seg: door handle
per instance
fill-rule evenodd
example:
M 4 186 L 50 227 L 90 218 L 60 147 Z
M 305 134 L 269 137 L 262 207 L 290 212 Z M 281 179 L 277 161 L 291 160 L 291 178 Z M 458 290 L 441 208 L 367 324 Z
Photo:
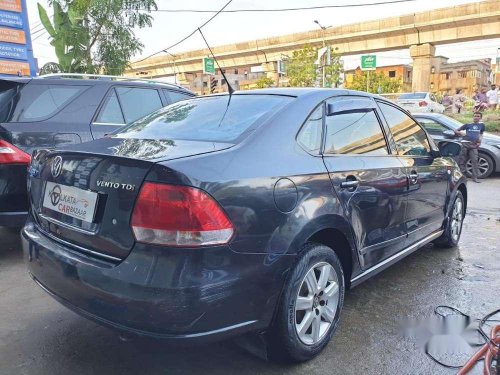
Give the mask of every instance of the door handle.
M 411 171 L 409 176 L 410 182 L 410 184 L 414 185 L 415 184 L 418 182 L 418 173 L 414 170 L 412 171 Z
M 349 191 L 353 191 L 358 187 L 359 183 L 359 181 L 357 180 L 347 180 L 342 182 L 341 181 L 340 187 Z

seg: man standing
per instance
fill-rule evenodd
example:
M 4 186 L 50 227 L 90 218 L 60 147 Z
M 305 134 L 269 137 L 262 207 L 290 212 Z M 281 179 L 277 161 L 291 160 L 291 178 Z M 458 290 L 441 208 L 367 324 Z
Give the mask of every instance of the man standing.
M 481 122 L 482 116 L 482 112 L 475 112 L 473 116 L 473 123 L 463 125 L 455 131 L 455 135 L 462 135 L 465 131 L 464 141 L 462 144 L 462 149 L 459 158 L 459 165 L 462 172 L 465 173 L 467 160 L 470 159 L 472 164 L 472 174 L 474 182 L 479 183 L 478 176 L 478 149 L 481 143 L 483 134 L 485 130 L 485 125 Z
M 498 94 L 498 89 L 495 84 L 492 84 L 491 86 L 491 90 L 489 90 L 486 94 L 486 95 L 488 99 L 488 103 L 489 107 L 491 110 L 495 110 L 497 107 L 499 101 Z

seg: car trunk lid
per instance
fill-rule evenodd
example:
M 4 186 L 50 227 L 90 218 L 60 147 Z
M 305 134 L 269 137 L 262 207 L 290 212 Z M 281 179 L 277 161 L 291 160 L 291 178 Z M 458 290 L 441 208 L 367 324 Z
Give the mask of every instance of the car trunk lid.
M 229 144 L 217 145 L 210 142 L 154 141 L 131 139 L 108 138 L 83 145 L 73 146 L 71 150 L 54 152 L 42 151 L 36 153 L 29 171 L 29 194 L 32 211 L 42 231 L 57 240 L 61 240 L 79 250 L 112 260 L 119 261 L 127 256 L 135 242 L 130 223 L 134 205 L 142 184 L 151 168 L 156 162 L 197 155 L 227 148 Z

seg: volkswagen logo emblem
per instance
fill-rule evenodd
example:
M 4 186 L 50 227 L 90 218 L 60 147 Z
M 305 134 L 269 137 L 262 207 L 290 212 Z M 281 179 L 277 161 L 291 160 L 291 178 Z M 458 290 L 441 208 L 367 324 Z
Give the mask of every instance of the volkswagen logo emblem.
M 62 158 L 61 156 L 57 156 L 53 159 L 51 167 L 51 172 L 53 177 L 56 178 L 61 174 L 62 170 Z

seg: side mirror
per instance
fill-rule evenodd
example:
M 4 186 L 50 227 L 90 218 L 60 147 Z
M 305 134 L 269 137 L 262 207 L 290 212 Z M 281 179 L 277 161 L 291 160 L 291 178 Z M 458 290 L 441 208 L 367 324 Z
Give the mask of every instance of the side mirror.
M 442 135 L 446 138 L 454 138 L 456 136 L 454 132 L 455 131 L 449 130 L 444 130 L 442 133 Z
M 455 157 L 459 155 L 462 147 L 460 143 L 448 141 L 443 141 L 438 143 L 438 147 L 440 151 L 441 156 L 448 157 Z

